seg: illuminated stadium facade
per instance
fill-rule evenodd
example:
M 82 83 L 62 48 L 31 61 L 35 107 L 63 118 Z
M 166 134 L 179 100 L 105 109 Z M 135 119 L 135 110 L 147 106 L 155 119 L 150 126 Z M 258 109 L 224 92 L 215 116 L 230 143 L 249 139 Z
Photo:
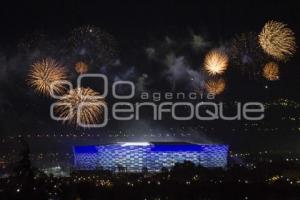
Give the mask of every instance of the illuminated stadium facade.
M 160 171 L 162 167 L 170 168 L 176 163 L 181 163 L 185 161 L 190 161 L 197 165 L 209 168 L 221 167 L 223 168 L 227 166 L 228 145 L 204 144 L 178 143 L 164 143 L 154 142 L 150 143 L 144 142 L 140 143 L 137 142 L 133 143 L 120 143 L 104 145 L 90 146 L 73 146 L 74 156 L 74 165 L 77 170 L 89 170 L 104 169 L 116 172 L 122 170 L 130 172 L 141 172 L 143 168 L 147 168 L 148 171 L 153 172 Z

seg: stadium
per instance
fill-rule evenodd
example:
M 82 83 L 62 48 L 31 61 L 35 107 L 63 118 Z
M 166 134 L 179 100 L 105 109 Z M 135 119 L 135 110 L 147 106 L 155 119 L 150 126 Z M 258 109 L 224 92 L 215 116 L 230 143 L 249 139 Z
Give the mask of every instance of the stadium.
M 182 143 L 167 142 L 169 143 L 161 142 L 129 142 L 127 143 L 120 143 L 101 145 L 79 146 L 73 146 L 74 158 L 74 167 L 78 170 L 92 170 L 103 169 L 115 172 L 125 171 L 128 172 L 140 172 L 146 168 L 150 172 L 158 172 L 164 167 L 169 168 L 175 165 L 175 163 L 181 163 L 185 161 L 191 161 L 196 165 L 200 165 L 207 168 L 215 168 L 219 167 L 223 168 L 227 166 L 228 145 L 208 144 L 196 144 L 181 142 Z

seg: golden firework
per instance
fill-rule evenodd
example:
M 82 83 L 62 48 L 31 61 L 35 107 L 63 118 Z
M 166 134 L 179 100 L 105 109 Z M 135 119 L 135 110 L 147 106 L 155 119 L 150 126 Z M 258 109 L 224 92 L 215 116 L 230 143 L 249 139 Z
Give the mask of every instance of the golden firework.
M 204 67 L 209 74 L 211 75 L 215 75 L 224 73 L 227 68 L 228 64 L 228 56 L 224 52 L 217 50 L 212 50 L 205 56 L 204 65 Z
M 224 79 L 220 78 L 221 79 L 212 80 L 208 80 L 205 85 L 207 92 L 215 95 L 221 94 L 224 91 L 225 87 L 225 83 Z
M 286 60 L 286 59 L 294 54 L 296 50 L 296 43 L 294 33 L 291 29 L 287 27 L 287 25 L 280 22 L 272 21 L 268 21 L 264 26 L 260 34 L 259 35 L 259 41 L 260 45 L 266 53 L 279 60 Z
M 104 98 L 97 92 L 89 88 L 76 88 L 72 89 L 59 100 L 57 102 L 55 107 L 55 111 L 58 115 L 64 122 L 66 121 L 71 124 L 75 124 L 80 125 L 80 124 L 87 125 L 92 125 L 97 123 L 102 117 L 103 110 L 103 106 L 105 102 Z
M 65 85 L 61 82 L 58 81 L 64 81 L 68 78 L 67 77 L 65 69 L 60 63 L 55 60 L 50 58 L 46 58 L 38 61 L 32 64 L 31 69 L 28 76 L 28 81 L 29 85 L 35 89 L 35 91 L 36 91 L 44 95 L 50 96 L 51 94 L 51 88 L 52 86 L 52 91 L 57 94 L 62 94 L 65 90 Z
M 270 62 L 266 64 L 263 69 L 263 75 L 267 80 L 274 81 L 279 79 L 279 68 L 277 63 L 273 62 Z
M 88 70 L 88 65 L 85 63 L 81 61 L 79 63 L 78 61 L 75 65 L 75 69 L 77 73 L 82 74 L 86 73 Z

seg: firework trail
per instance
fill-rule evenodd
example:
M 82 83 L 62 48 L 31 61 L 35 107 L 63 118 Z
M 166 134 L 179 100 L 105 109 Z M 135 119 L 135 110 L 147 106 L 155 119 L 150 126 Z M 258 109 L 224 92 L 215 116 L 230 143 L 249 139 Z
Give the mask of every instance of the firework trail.
M 265 59 L 265 55 L 262 49 L 259 44 L 258 39 L 257 33 L 251 32 L 247 33 L 242 33 L 238 35 L 235 36 L 231 42 L 230 52 L 232 62 L 237 68 L 239 70 L 244 74 L 248 74 L 249 79 L 255 79 L 260 73 L 261 68 L 260 67 L 262 64 L 266 62 Z
M 87 26 L 82 26 L 73 30 L 71 34 L 70 40 L 73 52 L 75 56 L 81 59 L 89 60 L 90 63 L 96 62 L 104 64 L 113 62 L 116 56 L 116 42 L 113 36 L 97 27 L 96 26 L 86 25 Z

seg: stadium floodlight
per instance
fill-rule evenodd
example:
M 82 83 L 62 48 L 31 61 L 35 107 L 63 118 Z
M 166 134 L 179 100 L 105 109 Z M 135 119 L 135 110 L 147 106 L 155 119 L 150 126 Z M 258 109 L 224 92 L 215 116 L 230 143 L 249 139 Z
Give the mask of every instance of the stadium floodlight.
M 127 143 L 122 143 L 121 145 L 122 147 L 127 146 L 148 146 L 151 144 L 147 142 L 125 142 Z

